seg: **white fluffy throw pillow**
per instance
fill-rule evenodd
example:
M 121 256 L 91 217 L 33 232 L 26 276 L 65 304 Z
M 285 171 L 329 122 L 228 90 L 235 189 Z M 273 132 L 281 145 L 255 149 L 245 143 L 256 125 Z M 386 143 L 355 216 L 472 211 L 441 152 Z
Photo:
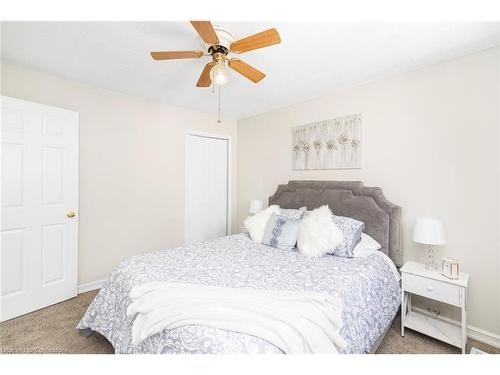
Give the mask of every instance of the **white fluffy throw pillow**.
M 244 221 L 244 225 L 248 232 L 252 240 L 258 243 L 262 243 L 266 227 L 273 213 L 279 214 L 280 210 L 278 205 L 273 205 L 254 215 L 249 217 Z
M 310 212 L 307 216 L 303 218 L 298 237 L 297 246 L 301 254 L 310 257 L 319 257 L 324 255 L 344 242 L 343 235 L 341 231 L 334 222 L 333 215 L 330 209 L 326 204 Z

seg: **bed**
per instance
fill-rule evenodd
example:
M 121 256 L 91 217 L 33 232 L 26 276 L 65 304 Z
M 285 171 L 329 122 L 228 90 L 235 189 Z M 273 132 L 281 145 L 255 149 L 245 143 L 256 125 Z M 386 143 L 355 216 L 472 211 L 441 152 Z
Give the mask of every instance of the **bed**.
M 317 258 L 308 258 L 295 251 L 281 250 L 253 242 L 246 234 L 237 234 L 191 245 L 134 256 L 120 263 L 106 281 L 84 315 L 77 327 L 84 335 L 95 331 L 105 336 L 118 353 L 283 353 L 280 349 L 259 337 L 200 325 L 188 325 L 163 331 L 148 338 L 138 345 L 133 345 L 131 335 L 132 319 L 125 313 L 130 302 L 129 293 L 134 286 L 153 281 L 171 281 L 224 287 L 284 290 L 302 290 L 342 295 L 343 303 L 341 333 L 348 345 L 339 349 L 339 353 L 373 353 L 381 342 L 401 304 L 399 278 L 394 267 L 402 264 L 402 252 L 400 246 L 400 222 L 401 208 L 389 202 L 384 196 L 380 188 L 363 186 L 362 182 L 340 181 L 291 181 L 287 184 L 278 186 L 276 193 L 269 198 L 269 204 L 276 204 L 283 208 L 298 208 L 305 206 L 311 210 L 327 203 L 339 215 L 352 217 L 365 223 L 365 231 L 383 246 L 379 253 L 361 258 L 344 258 L 333 256 Z

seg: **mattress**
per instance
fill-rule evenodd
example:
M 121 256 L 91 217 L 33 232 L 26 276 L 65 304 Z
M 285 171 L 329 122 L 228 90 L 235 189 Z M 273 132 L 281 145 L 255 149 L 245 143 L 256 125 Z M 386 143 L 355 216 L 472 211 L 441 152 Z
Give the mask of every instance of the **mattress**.
M 283 353 L 280 349 L 258 337 L 199 325 L 188 325 L 163 331 L 148 338 L 138 345 L 132 345 L 131 331 L 133 319 L 125 314 L 130 301 L 129 292 L 133 286 L 153 281 L 172 281 L 226 287 L 283 290 L 307 290 L 340 296 L 343 301 L 341 334 L 347 342 L 346 348 L 339 348 L 339 353 L 368 353 L 393 319 L 401 302 L 399 278 L 390 259 L 381 253 L 361 258 L 343 258 L 332 256 L 317 258 L 308 258 L 295 251 L 285 251 L 255 243 L 246 234 L 237 234 L 206 242 L 135 256 L 124 261 L 112 272 L 78 324 L 77 329 L 96 331 L 106 337 L 117 353 L 209 353 L 213 354 L 232 353 Z

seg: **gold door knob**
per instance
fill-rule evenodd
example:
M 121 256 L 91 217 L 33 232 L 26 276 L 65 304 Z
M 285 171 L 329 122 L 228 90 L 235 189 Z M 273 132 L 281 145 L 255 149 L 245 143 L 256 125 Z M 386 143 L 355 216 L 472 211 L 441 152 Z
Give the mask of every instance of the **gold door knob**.
M 66 214 L 68 218 L 71 218 L 75 217 L 76 213 L 73 211 L 71 211 Z

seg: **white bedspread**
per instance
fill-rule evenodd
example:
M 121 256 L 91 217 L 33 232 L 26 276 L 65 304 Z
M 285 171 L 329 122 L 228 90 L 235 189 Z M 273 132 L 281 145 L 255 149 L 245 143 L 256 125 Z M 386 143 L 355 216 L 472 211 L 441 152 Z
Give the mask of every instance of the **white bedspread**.
M 271 343 L 287 353 L 337 353 L 336 347 L 343 348 L 347 345 L 340 333 L 342 325 L 342 300 L 338 297 L 310 291 L 282 291 L 242 288 L 230 288 L 171 282 L 152 282 L 133 287 L 130 293 L 132 303 L 128 306 L 127 315 L 131 316 L 136 315 L 132 328 L 132 341 L 135 346 L 148 337 L 165 330 L 187 325 L 202 325 L 257 336 Z

